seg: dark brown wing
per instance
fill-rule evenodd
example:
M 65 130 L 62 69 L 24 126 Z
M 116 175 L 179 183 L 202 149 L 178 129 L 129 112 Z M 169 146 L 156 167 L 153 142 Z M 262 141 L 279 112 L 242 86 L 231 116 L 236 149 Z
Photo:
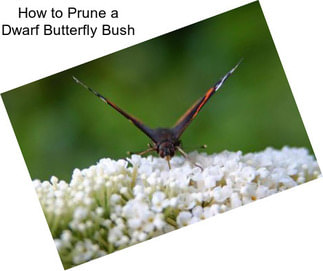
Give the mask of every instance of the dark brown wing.
M 184 115 L 178 120 L 172 129 L 174 133 L 178 140 L 179 138 L 191 122 L 197 115 L 205 104 L 209 99 L 222 85 L 227 79 L 235 70 L 238 67 L 242 60 L 240 60 L 240 62 L 233 68 L 220 80 L 211 88 L 208 90 L 204 96 L 194 103 L 192 107 L 188 109 Z
M 134 117 L 124 111 L 116 105 L 94 90 L 86 85 L 82 82 L 73 76 L 73 79 L 79 84 L 90 91 L 98 97 L 104 102 L 109 105 L 120 113 L 129 120 L 137 127 L 143 132 L 150 138 L 155 142 L 156 142 L 155 137 L 153 133 L 153 130 L 146 126 L 140 121 Z

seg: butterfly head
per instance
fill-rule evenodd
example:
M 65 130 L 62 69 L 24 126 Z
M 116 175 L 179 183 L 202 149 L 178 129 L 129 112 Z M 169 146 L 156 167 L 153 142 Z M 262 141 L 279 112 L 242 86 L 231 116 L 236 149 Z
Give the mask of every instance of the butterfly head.
M 173 143 L 169 141 L 165 141 L 161 143 L 160 143 L 157 148 L 158 154 L 163 158 L 168 157 L 170 158 L 174 156 L 175 152 L 175 147 Z

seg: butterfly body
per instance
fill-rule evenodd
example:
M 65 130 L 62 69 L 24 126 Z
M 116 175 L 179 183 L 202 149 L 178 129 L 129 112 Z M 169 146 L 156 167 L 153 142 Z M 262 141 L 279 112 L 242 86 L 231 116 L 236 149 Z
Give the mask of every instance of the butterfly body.
M 160 128 L 152 129 L 143 124 L 143 123 L 123 110 L 100 94 L 77 79 L 78 78 L 73 77 L 75 81 L 81 85 L 86 88 L 98 97 L 104 102 L 112 107 L 130 121 L 153 141 L 153 144 L 148 146 L 151 147 L 145 151 L 144 151 L 139 154 L 144 154 L 151 151 L 156 151 L 159 155 L 161 157 L 166 159 L 170 168 L 170 159 L 174 156 L 176 151 L 178 151 L 182 154 L 187 158 L 188 158 L 187 154 L 181 149 L 180 145 L 181 143 L 180 138 L 182 134 L 191 122 L 197 115 L 205 104 L 210 98 L 222 85 L 227 79 L 235 70 L 237 68 L 241 61 L 206 92 L 204 96 L 197 100 L 188 110 L 176 123 L 172 128 Z

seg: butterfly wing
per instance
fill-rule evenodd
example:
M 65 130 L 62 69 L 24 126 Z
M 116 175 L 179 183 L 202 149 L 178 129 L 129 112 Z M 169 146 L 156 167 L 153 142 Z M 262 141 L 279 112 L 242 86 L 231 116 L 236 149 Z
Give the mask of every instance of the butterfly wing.
M 73 78 L 77 83 L 81 85 L 85 88 L 87 89 L 98 97 L 104 102 L 109 105 L 121 114 L 131 122 L 144 133 L 155 142 L 156 142 L 154 134 L 154 130 L 149 128 L 136 118 L 131 115 L 127 113 L 119 107 L 93 89 L 89 87 L 75 77 L 73 75 Z
M 174 132 L 175 136 L 179 139 L 182 134 L 191 122 L 197 115 L 205 104 L 210 98 L 222 85 L 235 70 L 238 67 L 242 60 L 240 60 L 240 62 L 234 67 L 221 79 L 212 87 L 207 91 L 205 95 L 195 102 L 192 107 L 189 108 L 186 112 L 176 123 L 172 129 Z

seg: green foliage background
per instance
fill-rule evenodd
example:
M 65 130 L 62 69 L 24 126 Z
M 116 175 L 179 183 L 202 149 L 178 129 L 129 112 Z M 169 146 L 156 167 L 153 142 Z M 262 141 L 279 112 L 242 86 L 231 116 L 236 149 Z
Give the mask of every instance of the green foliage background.
M 258 2 L 250 4 L 104 57 L 2 94 L 9 116 L 32 178 L 48 179 L 52 174 L 68 181 L 74 168 L 86 168 L 104 157 L 121 158 L 126 156 L 126 151 L 139 151 L 145 149 L 149 139 L 120 115 L 72 80 L 74 75 L 130 113 L 136 116 L 150 127 L 169 127 L 210 87 L 243 57 L 244 60 L 233 76 L 229 78 L 218 93 L 213 96 L 182 136 L 183 146 L 189 151 L 202 144 L 208 144 L 208 153 L 219 152 L 225 149 L 244 152 L 259 151 L 269 146 L 280 148 L 285 145 L 306 147 L 312 152 L 311 147 L 273 42 Z

